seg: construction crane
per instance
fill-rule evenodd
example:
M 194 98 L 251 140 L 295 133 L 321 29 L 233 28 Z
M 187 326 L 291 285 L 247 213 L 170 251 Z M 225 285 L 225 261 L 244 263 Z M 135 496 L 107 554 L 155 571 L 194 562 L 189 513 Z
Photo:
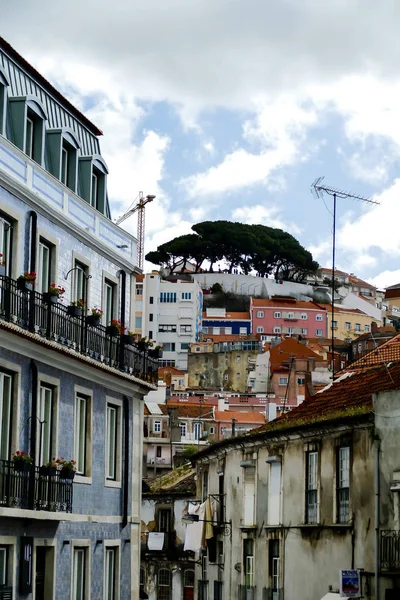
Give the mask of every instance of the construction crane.
M 147 195 L 145 198 L 142 191 L 140 191 L 132 206 L 121 216 L 116 221 L 116 225 L 119 225 L 135 212 L 138 212 L 138 225 L 137 230 L 138 246 L 137 255 L 139 268 L 143 270 L 144 256 L 144 245 L 145 223 L 145 206 L 147 204 L 155 199 L 156 195 Z

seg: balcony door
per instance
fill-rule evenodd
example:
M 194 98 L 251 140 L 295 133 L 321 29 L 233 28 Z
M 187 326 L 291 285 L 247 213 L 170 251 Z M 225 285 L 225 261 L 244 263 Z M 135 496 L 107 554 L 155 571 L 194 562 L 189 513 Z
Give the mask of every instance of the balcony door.
M 190 569 L 188 569 L 184 571 L 184 585 L 183 600 L 194 600 L 194 587 L 195 579 L 194 570 Z
M 0 371 L 0 460 L 9 460 L 10 458 L 11 430 L 12 432 L 12 386 L 13 380 L 11 375 Z

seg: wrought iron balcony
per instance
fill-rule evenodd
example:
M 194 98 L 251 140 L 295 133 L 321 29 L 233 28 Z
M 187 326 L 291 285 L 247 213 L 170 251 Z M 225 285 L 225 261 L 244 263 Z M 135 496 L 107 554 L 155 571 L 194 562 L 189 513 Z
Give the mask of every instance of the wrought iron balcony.
M 400 530 L 381 530 L 380 551 L 380 567 L 382 571 L 400 571 Z
M 101 325 L 95 326 L 90 324 L 85 315 L 76 317 L 70 315 L 66 306 L 59 302 L 49 302 L 45 295 L 31 290 L 20 290 L 16 280 L 0 274 L 0 319 L 10 322 L 88 357 L 149 382 L 156 383 L 158 378 L 158 359 L 149 356 L 147 350 L 141 350 L 136 343 L 126 344 L 121 336 L 115 337 L 107 332 L 107 328 Z
M 0 507 L 40 510 L 59 512 L 72 512 L 73 498 L 73 481 L 70 479 L 65 479 L 60 476 L 60 471 L 56 471 L 54 475 L 46 475 L 40 467 L 26 464 L 24 466 L 26 470 L 19 470 L 12 461 L 4 460 L 0 460 Z
M 0 585 L 0 600 L 12 600 L 13 596 L 13 589 L 11 586 L 5 585 Z

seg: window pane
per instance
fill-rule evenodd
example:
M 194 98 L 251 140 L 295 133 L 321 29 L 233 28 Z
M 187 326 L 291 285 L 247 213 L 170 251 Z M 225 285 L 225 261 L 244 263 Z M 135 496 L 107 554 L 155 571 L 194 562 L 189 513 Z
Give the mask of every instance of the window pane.
M 7 585 L 7 548 L 3 547 L 0 547 L 0 585 Z
M 86 292 L 87 288 L 87 284 L 85 274 L 86 276 L 86 267 L 76 261 L 75 265 L 76 269 L 75 274 L 75 300 L 79 300 L 85 296 L 86 301 L 87 300 L 87 296 Z
M 9 460 L 11 421 L 12 391 L 12 376 L 1 372 L 0 377 L 0 392 L 1 396 L 0 415 L 1 422 L 0 457 L 3 460 Z
M 87 405 L 88 401 L 86 397 L 77 395 L 75 403 L 75 456 L 77 471 L 79 473 L 85 473 L 86 440 Z
M 62 155 L 61 176 L 61 182 L 65 185 L 67 185 L 68 181 L 68 172 L 69 154 L 67 149 L 66 148 L 62 148 Z
M 116 550 L 113 548 L 107 548 L 106 553 L 105 581 L 106 599 L 104 600 L 115 600 L 115 585 L 116 581 L 115 577 L 116 555 Z
M 113 307 L 114 291 L 113 286 L 109 283 L 105 283 L 104 288 L 104 320 L 106 324 L 110 324 L 113 318 Z
M 117 426 L 117 410 L 115 407 L 108 405 L 107 408 L 107 420 L 106 427 L 107 445 L 106 468 L 106 477 L 110 479 L 116 479 L 116 471 L 115 464 L 116 460 Z
M 34 125 L 33 121 L 29 118 L 27 118 L 26 127 L 25 153 L 31 158 L 33 158 L 33 141 Z
M 47 292 L 50 284 L 51 268 L 50 262 L 51 258 L 51 251 L 49 246 L 41 242 L 40 241 L 39 248 L 39 265 L 40 269 L 39 274 L 39 293 Z
M 73 600 L 85 600 L 85 550 L 81 548 L 74 549 L 74 559 L 73 582 Z
M 1 258 L 5 263 L 5 271 L 7 276 L 11 276 L 12 256 L 12 227 L 11 222 L 7 221 L 8 220 L 1 216 L 0 225 L 0 252 L 3 256 Z
M 96 208 L 97 208 L 97 199 L 98 195 L 97 191 L 98 187 L 98 181 L 97 177 L 94 173 L 92 176 L 92 186 L 91 205 Z
M 53 390 L 47 387 L 41 386 L 40 390 L 39 405 L 39 418 L 40 422 L 38 424 L 38 442 L 40 446 L 39 451 L 39 464 L 42 465 L 48 462 L 52 457 L 51 440 L 52 442 L 52 410 Z

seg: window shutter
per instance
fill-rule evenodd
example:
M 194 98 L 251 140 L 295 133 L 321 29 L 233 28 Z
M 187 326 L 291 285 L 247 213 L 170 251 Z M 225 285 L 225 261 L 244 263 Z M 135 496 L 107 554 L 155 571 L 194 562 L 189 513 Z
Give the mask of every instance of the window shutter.
M 20 572 L 19 583 L 19 593 L 22 595 L 26 595 L 32 592 L 32 569 L 33 547 L 33 537 L 22 537 L 20 544 L 20 563 L 19 568 Z

